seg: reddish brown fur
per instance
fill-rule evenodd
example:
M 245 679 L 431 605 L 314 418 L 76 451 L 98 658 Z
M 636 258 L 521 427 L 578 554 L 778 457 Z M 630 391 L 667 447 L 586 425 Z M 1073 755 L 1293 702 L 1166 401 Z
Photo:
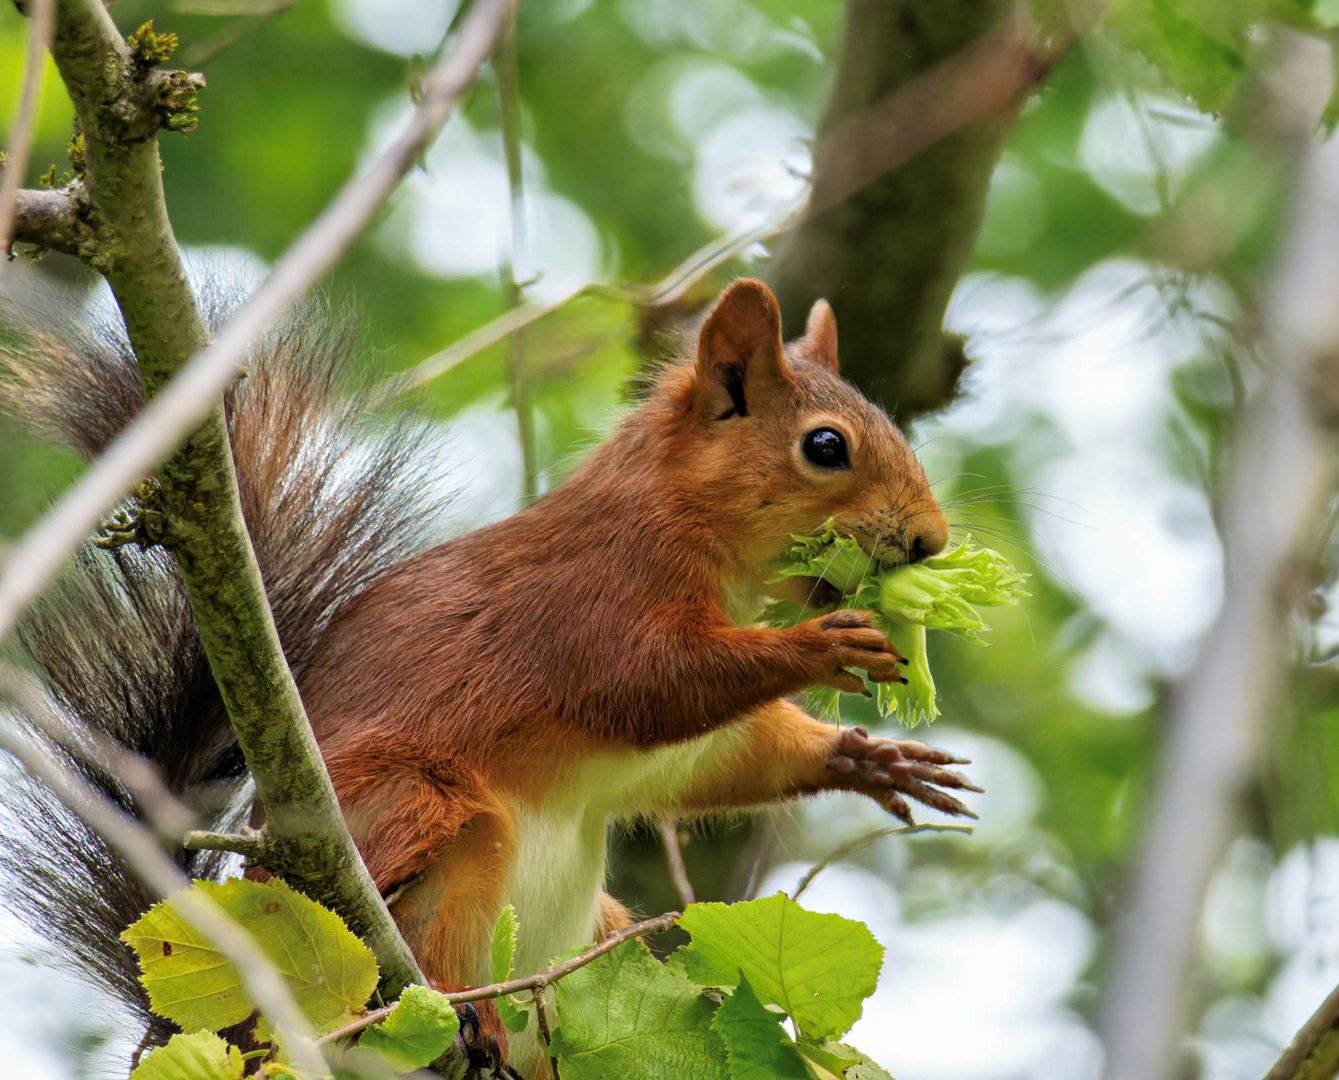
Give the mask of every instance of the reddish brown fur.
M 756 584 L 791 532 L 813 531 L 831 516 L 885 560 L 943 547 L 948 529 L 917 462 L 888 418 L 836 375 L 836 329 L 826 305 L 815 308 L 806 337 L 783 350 L 775 301 L 761 283 L 740 281 L 726 293 L 702 329 L 698 356 L 667 369 L 655 391 L 565 485 L 513 517 L 430 550 L 386 574 L 338 614 L 302 691 L 338 792 L 379 888 L 388 892 L 407 885 L 393 910 L 429 976 L 452 985 L 476 978 L 516 846 L 515 809 L 540 803 L 594 753 L 646 751 L 737 724 L 742 735 L 732 750 L 712 762 L 672 804 L 639 810 L 698 813 L 840 788 L 866 791 L 894 810 L 900 798 L 886 781 L 854 780 L 830 766 L 864 751 L 844 749 L 839 734 L 781 699 L 821 680 L 850 688 L 846 666 L 866 667 L 875 677 L 896 678 L 896 658 L 882 636 L 852 620 L 815 620 L 790 629 L 738 628 L 727 618 L 721 592 L 736 583 Z M 797 449 L 803 433 L 819 425 L 839 426 L 851 446 L 852 469 L 825 472 L 805 463 Z M 601 908 L 600 930 L 625 924 L 627 913 L 611 899 Z M 748 415 L 723 417 L 733 408 L 730 379 L 742 388 Z M 959 785 L 924 771 L 931 782 Z

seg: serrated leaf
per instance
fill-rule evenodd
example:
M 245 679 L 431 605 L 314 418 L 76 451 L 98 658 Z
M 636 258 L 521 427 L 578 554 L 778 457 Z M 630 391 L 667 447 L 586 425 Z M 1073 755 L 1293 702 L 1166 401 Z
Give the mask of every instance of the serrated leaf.
M 421 985 L 411 985 L 404 990 L 395 1009 L 386 1019 L 362 1032 L 351 1057 L 376 1053 L 398 1070 L 407 1071 L 430 1064 L 450 1047 L 459 1028 L 459 1020 L 455 1009 L 443 994 Z
M 720 1035 L 726 1047 L 731 1078 L 738 1080 L 813 1080 L 813 1073 L 799 1054 L 793 1041 L 781 1025 L 782 1017 L 768 1010 L 757 997 L 742 974 L 736 989 L 718 1008 L 712 1021 L 712 1029 Z
M 276 879 L 261 883 L 242 878 L 221 883 L 200 881 L 191 887 L 208 896 L 248 930 L 282 975 L 294 997 L 319 1034 L 329 1031 L 352 1019 L 365 1004 L 377 984 L 377 965 L 371 952 L 334 913 Z M 187 1029 L 218 1030 L 245 1020 L 255 1010 L 236 969 L 181 916 L 170 898 L 155 905 L 120 937 L 137 952 L 152 1011 Z
M 496 1003 L 497 1011 L 502 1024 L 509 1032 L 516 1033 L 524 1030 L 528 1024 L 530 1015 L 530 1009 L 516 1004 L 509 997 L 500 997 Z
M 244 1073 L 244 1063 L 241 1051 L 210 1032 L 203 1032 L 188 1034 L 176 1034 L 166 1044 L 147 1053 L 130 1075 L 129 1080 L 241 1080 Z
M 846 1080 L 894 1080 L 893 1076 L 882 1067 L 862 1056 L 860 1060 L 846 1072 Z
M 505 981 L 511 977 L 518 930 L 518 923 L 514 906 L 508 903 L 500 912 L 493 933 L 490 948 L 492 979 L 495 983 Z
M 821 1042 L 802 1038 L 797 1044 L 797 1050 L 823 1073 L 840 1077 L 845 1076 L 850 1068 L 863 1060 L 861 1053 L 846 1044 L 831 1040 Z
M 678 922 L 692 935 L 692 942 L 679 953 L 686 976 L 703 986 L 734 986 L 742 971 L 761 1001 L 780 1006 L 795 1021 L 799 1033 L 818 1040 L 843 1035 L 860 1016 L 863 1001 L 875 989 L 884 951 L 864 924 L 833 915 L 808 912 L 779 892 L 774 896 L 737 904 L 699 903 L 689 905 Z
M 1223 4 L 1217 1 L 1188 4 L 1181 0 L 1119 0 L 1111 5 L 1108 22 L 1125 44 L 1141 53 L 1159 69 L 1170 85 L 1193 100 L 1206 113 L 1223 110 L 1248 66 L 1244 53 L 1246 29 L 1251 25 L 1255 4 Z
M 563 1080 L 608 1080 L 634 1076 L 642 1080 L 725 1080 L 729 1077 L 724 1046 L 711 1028 L 712 1010 L 695 985 L 657 960 L 640 941 L 630 941 L 555 983 L 557 1024 L 551 1046 L 559 1058 Z

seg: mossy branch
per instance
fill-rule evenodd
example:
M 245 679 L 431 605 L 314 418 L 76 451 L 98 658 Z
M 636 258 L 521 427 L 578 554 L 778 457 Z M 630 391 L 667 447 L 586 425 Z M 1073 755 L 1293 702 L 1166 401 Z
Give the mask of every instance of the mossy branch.
M 13 240 L 80 257 L 92 256 L 95 231 L 82 212 L 82 183 L 76 183 L 68 187 L 56 190 L 36 189 L 22 189 L 17 192 L 14 211 Z
M 264 808 L 266 867 L 338 912 L 371 946 L 382 969 L 382 993 L 393 997 L 407 982 L 421 978 L 349 835 L 277 637 L 241 509 L 224 416 L 219 404 L 157 472 L 168 543 L 180 565 L 205 652 Z M 208 332 L 189 285 L 164 202 L 157 132 L 189 126 L 201 77 L 154 66 L 171 52 L 171 38 L 142 27 L 127 44 L 99 0 L 58 0 L 52 53 L 75 106 L 86 167 L 79 190 L 86 213 L 76 214 L 70 192 L 23 193 L 19 227 L 33 229 L 45 219 L 48 239 L 73 238 L 69 247 L 105 276 L 119 306 L 149 394 L 154 396 L 208 341 Z

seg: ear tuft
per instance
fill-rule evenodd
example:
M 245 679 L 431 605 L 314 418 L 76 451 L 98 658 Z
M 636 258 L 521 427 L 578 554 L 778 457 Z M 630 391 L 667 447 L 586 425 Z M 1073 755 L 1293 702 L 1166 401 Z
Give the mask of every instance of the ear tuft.
M 727 366 L 745 362 L 759 353 L 781 350 L 781 318 L 778 304 L 771 290 L 763 282 L 753 279 L 742 279 L 733 283 L 724 291 L 703 325 L 699 342 L 699 357 L 706 355 L 714 366 Z
M 809 314 L 806 325 L 805 341 L 807 354 L 811 360 L 834 373 L 839 371 L 837 327 L 835 315 L 829 303 L 824 299 L 819 299 L 814 303 Z
M 725 290 L 702 325 L 698 338 L 697 371 L 701 399 L 705 407 L 715 409 L 714 418 L 749 415 L 749 400 L 756 393 L 789 380 L 781 334 L 781 318 L 778 304 L 771 290 L 762 281 L 741 278 Z

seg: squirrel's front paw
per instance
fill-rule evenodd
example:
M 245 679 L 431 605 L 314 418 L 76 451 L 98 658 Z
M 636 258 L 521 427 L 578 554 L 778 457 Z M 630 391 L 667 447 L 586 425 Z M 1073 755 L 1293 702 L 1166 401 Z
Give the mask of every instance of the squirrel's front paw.
M 848 727 L 839 731 L 834 752 L 827 762 L 828 768 L 840 778 L 833 786 L 866 794 L 907 824 L 915 824 L 905 796 L 946 813 L 973 818 L 977 816 L 956 798 L 939 789 L 948 788 L 976 792 L 983 791 L 960 773 L 942 766 L 970 762 L 914 741 L 902 741 L 870 736 L 863 727 Z
M 872 682 L 908 682 L 901 669 L 907 662 L 881 631 L 874 628 L 872 615 L 868 611 L 840 610 L 810 620 L 803 625 L 814 633 L 816 660 L 815 680 L 843 691 L 867 694 L 863 680 L 848 669 L 857 668 L 865 670 Z

